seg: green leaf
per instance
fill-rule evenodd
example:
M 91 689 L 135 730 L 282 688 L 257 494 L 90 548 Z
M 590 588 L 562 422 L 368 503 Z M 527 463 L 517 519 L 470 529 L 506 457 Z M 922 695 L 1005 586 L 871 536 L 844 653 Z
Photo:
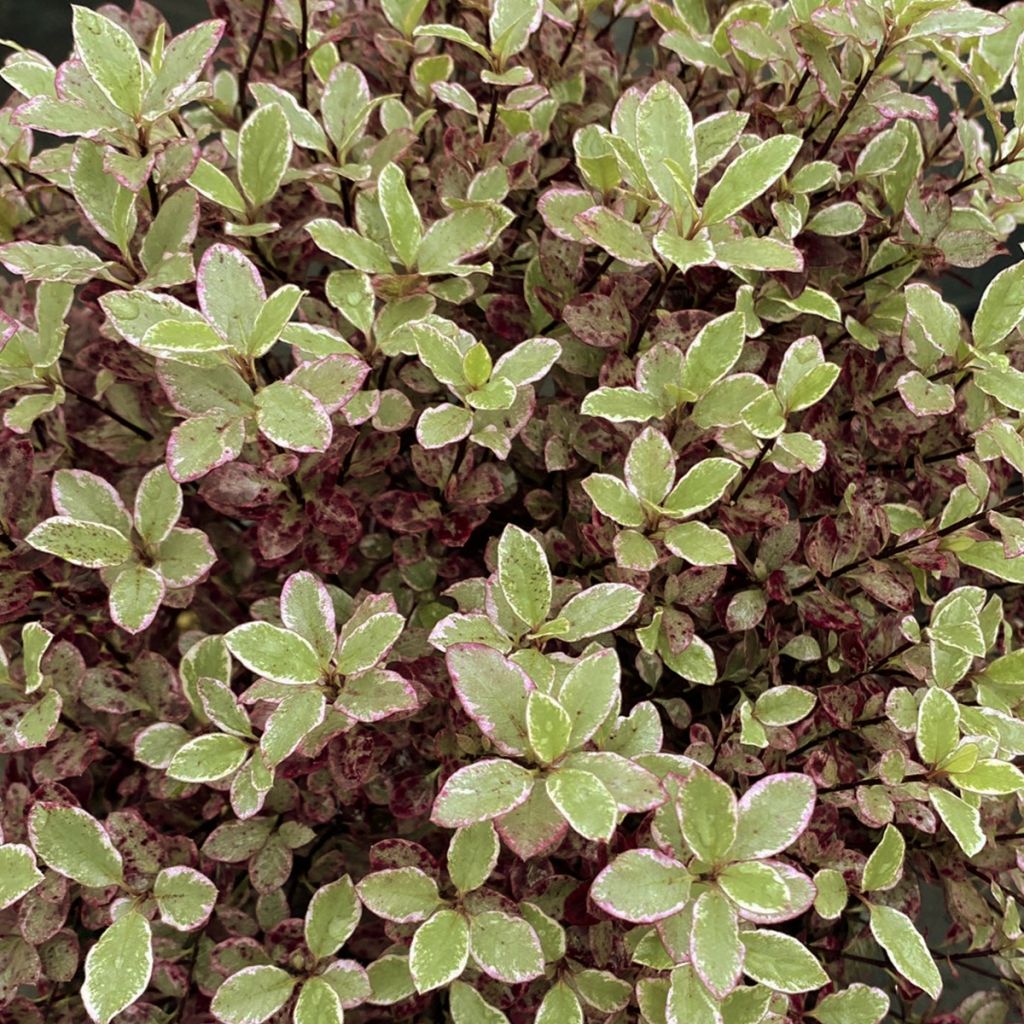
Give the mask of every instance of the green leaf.
M 535 628 L 547 619 L 551 608 L 552 592 L 552 579 L 546 555 L 542 546 L 533 536 L 515 525 L 508 524 L 503 531 L 498 546 L 497 562 L 498 582 L 505 599 L 516 614 L 528 627 Z
M 122 564 L 133 555 L 132 546 L 122 533 L 112 528 L 95 523 L 80 522 L 64 516 L 56 516 L 39 523 L 25 538 L 26 543 L 37 550 L 57 556 L 73 564 L 89 568 L 111 567 Z
M 634 849 L 619 855 L 595 877 L 589 896 L 595 903 L 612 916 L 631 923 L 652 923 L 669 917 L 681 910 L 689 901 L 692 877 L 682 864 L 654 850 L 646 849 Z
M 414 923 L 426 920 L 441 902 L 435 881 L 418 868 L 405 867 L 378 871 L 364 877 L 356 886 L 359 897 L 363 904 L 375 914 L 383 919 L 399 923 Z
M 141 564 L 132 563 L 119 572 L 110 587 L 109 602 L 111 618 L 118 626 L 133 634 L 144 631 L 152 622 L 165 595 L 165 582 L 158 572 Z
M 262 1024 L 276 1013 L 290 998 L 297 980 L 280 968 L 269 965 L 258 965 L 242 968 L 223 982 L 214 995 L 210 1009 L 214 1016 L 225 1024 Z
M 792 994 L 813 991 L 829 983 L 829 978 L 814 955 L 796 939 L 782 933 L 763 929 L 741 933 L 741 939 L 746 951 L 743 969 L 748 976 L 775 991 Z
M 166 320 L 155 324 L 146 331 L 139 346 L 146 351 L 161 358 L 176 359 L 186 362 L 190 361 L 187 357 L 195 355 L 203 355 L 231 349 L 231 344 L 207 323 Z
M 134 193 L 121 185 L 105 168 L 102 149 L 90 140 L 81 139 L 75 144 L 70 167 L 70 179 L 71 189 L 81 210 L 100 234 L 124 253 L 137 225 L 137 218 Z
M 842 873 L 835 869 L 821 869 L 814 875 L 814 882 L 817 892 L 814 902 L 815 911 L 826 920 L 835 920 L 839 918 L 846 906 L 848 899 L 848 889 Z
M 253 209 L 258 209 L 270 201 L 276 194 L 292 154 L 292 142 L 287 118 L 281 107 L 274 103 L 257 108 L 243 124 L 238 139 L 238 177 L 243 191 Z
M 523 919 L 498 911 L 487 911 L 473 916 L 470 926 L 470 945 L 473 958 L 484 973 L 491 977 L 509 984 L 520 984 L 540 976 L 545 968 L 540 943 L 534 930 Z
M 522 757 L 528 755 L 529 747 L 526 718 L 528 694 L 535 686 L 520 666 L 504 657 L 501 653 L 483 644 L 459 644 L 449 646 L 446 655 L 447 668 L 456 694 L 463 708 L 502 753 Z
M 949 755 L 960 740 L 960 711 L 956 700 L 947 692 L 936 687 L 929 687 L 920 705 L 917 722 L 916 744 L 920 755 L 926 765 L 936 765 Z
M 768 864 L 751 861 L 727 865 L 719 875 L 718 882 L 723 892 L 741 908 L 755 914 L 774 914 L 784 910 L 790 901 L 790 891 L 783 877 Z
M 449 828 L 462 827 L 503 815 L 524 803 L 528 798 L 533 787 L 533 775 L 526 769 L 510 761 L 499 759 L 484 759 L 462 768 L 449 777 L 434 802 L 431 819 L 435 824 Z
M 802 145 L 802 141 L 798 136 L 780 135 L 757 144 L 746 150 L 729 165 L 710 191 L 702 209 L 702 222 L 706 225 L 720 223 L 747 206 L 763 193 L 788 169 Z
M 133 909 L 127 911 L 106 930 L 88 952 L 85 962 L 85 976 L 81 991 L 81 997 L 89 1017 L 98 1024 L 107 1024 L 122 1011 L 133 1004 L 147 989 L 152 972 L 153 960 L 150 924 L 143 915 Z
M 554 698 L 535 690 L 529 694 L 527 709 L 527 728 L 530 745 L 534 753 L 542 763 L 549 764 L 561 757 L 567 749 L 572 729 L 572 722 L 568 714 Z
M 316 118 L 299 103 L 298 99 L 288 91 L 270 83 L 252 83 L 248 88 L 261 106 L 273 104 L 278 106 L 287 119 L 290 134 L 295 144 L 324 153 L 329 153 L 327 137 Z
M 392 954 L 381 957 L 368 966 L 367 973 L 371 987 L 371 992 L 367 1000 L 375 1005 L 392 1005 L 406 999 L 415 993 L 415 986 L 409 968 L 407 957 Z
M 311 952 L 321 959 L 332 955 L 344 945 L 354 931 L 361 917 L 362 908 L 356 894 L 356 890 L 349 876 L 345 875 L 341 878 L 322 886 L 313 894 L 306 912 L 304 926 L 305 941 Z
M 886 826 L 881 840 L 872 852 L 864 866 L 861 885 L 862 892 L 877 891 L 892 888 L 899 880 L 902 875 L 905 851 L 905 842 L 900 831 L 890 824 Z
M 928 790 L 929 800 L 941 819 L 962 849 L 969 857 L 973 857 L 983 849 L 986 843 L 986 838 L 981 826 L 979 810 L 949 791 L 933 786 Z
M 311 220 L 305 227 L 318 247 L 359 270 L 373 274 L 391 274 L 393 270 L 390 260 L 380 245 L 370 239 L 365 238 L 352 229 L 325 218 Z
M 634 388 L 624 387 L 613 388 L 601 387 L 591 392 L 585 397 L 580 410 L 584 415 L 599 416 L 613 422 L 645 422 L 650 419 L 660 417 L 663 413 L 662 407 L 655 397 Z
M 247 341 L 247 354 L 257 358 L 269 351 L 278 340 L 296 309 L 304 293 L 295 285 L 285 284 L 275 290 L 262 305 L 254 322 Z M 295 378 L 296 374 L 292 373 L 291 378 Z
M 718 1024 L 722 1019 L 720 1012 L 691 964 L 685 964 L 672 970 L 666 1004 L 666 1024 Z
M 370 669 L 383 661 L 402 632 L 405 625 L 404 617 L 396 612 L 384 611 L 370 615 L 353 628 L 346 627 L 342 632 L 334 658 L 336 670 L 345 675 L 351 675 Z
M 665 532 L 664 539 L 665 544 L 673 554 L 685 559 L 693 565 L 706 566 L 735 564 L 736 558 L 732 544 L 727 535 L 719 530 L 711 528 L 702 523 L 692 521 L 674 526 Z
M 456 42 L 470 49 L 490 63 L 491 55 L 487 48 L 475 40 L 463 29 L 447 24 L 429 24 L 415 28 L 413 34 L 416 38 L 423 36 L 438 38 Z
M 707 769 L 694 769 L 680 788 L 679 805 L 683 836 L 698 858 L 712 865 L 720 863 L 730 849 L 736 836 L 737 818 L 737 802 L 731 788 Z
M 216 781 L 229 777 L 242 766 L 249 754 L 249 746 L 239 737 L 216 733 L 201 735 L 177 749 L 167 769 L 168 776 L 179 781 L 203 783 Z
M 601 513 L 621 525 L 629 527 L 639 527 L 644 525 L 645 519 L 643 510 L 638 499 L 621 480 L 608 474 L 596 473 L 586 478 L 582 484 L 584 490 Z
M 663 229 L 654 236 L 653 243 L 655 251 L 665 260 L 684 272 L 695 266 L 707 265 L 716 260 L 716 247 L 708 240 L 703 238 L 687 239 Z
M 113 105 L 132 118 L 141 112 L 143 86 L 143 67 L 138 48 L 129 33 L 107 17 L 81 6 L 72 5 L 75 47 L 96 86 Z
M 772 856 L 788 848 L 806 829 L 814 809 L 816 798 L 815 784 L 808 776 L 794 773 L 780 773 L 762 778 L 748 790 L 739 801 L 736 840 L 730 852 L 733 860 L 759 859 Z
M 841 201 L 822 208 L 812 216 L 803 229 L 825 237 L 835 237 L 853 234 L 859 231 L 866 221 L 866 212 L 858 203 L 851 201 Z
M 559 981 L 546 992 L 536 1015 L 535 1024 L 583 1024 L 584 1020 L 583 1011 L 575 994 L 565 982 Z
M 626 457 L 624 470 L 627 487 L 639 499 L 652 505 L 658 505 L 669 491 L 675 478 L 675 456 L 668 441 L 660 431 L 649 427 L 643 430 L 632 443 Z
M 387 225 L 391 243 L 402 264 L 408 268 L 414 267 L 423 232 L 422 219 L 408 188 L 404 172 L 397 164 L 391 163 L 382 170 L 378 179 L 377 192 L 382 214 Z
M 184 866 L 174 866 L 161 870 L 155 881 L 153 891 L 162 920 L 178 930 L 192 930 L 203 925 L 209 917 L 216 902 L 218 893 L 216 885 L 200 872 L 192 868 Z
M 618 657 L 613 650 L 604 649 L 579 660 L 565 678 L 557 695 L 558 701 L 570 718 L 571 728 L 568 746 L 572 749 L 578 749 L 591 739 L 618 704 L 621 673 Z
M 742 353 L 745 337 L 745 318 L 742 312 L 734 311 L 711 321 L 702 328 L 687 350 L 680 383 L 688 399 L 693 401 L 707 393 L 714 384 L 725 376 L 734 366 Z
M 145 542 L 149 544 L 158 544 L 166 538 L 181 515 L 182 505 L 182 490 L 164 466 L 158 466 L 143 477 L 136 494 L 134 514 L 135 527 Z
M 1024 789 L 1024 774 L 1015 765 L 992 758 L 979 759 L 969 770 L 961 772 L 950 772 L 950 779 L 960 789 L 977 794 L 998 796 L 1016 793 Z
M 245 214 L 246 210 L 245 201 L 235 186 L 224 172 L 204 159 L 200 159 L 195 170 L 188 179 L 188 183 L 201 195 L 220 206 L 237 214 Z
M 423 410 L 417 422 L 416 433 L 417 440 L 424 449 L 438 449 L 457 442 L 468 436 L 473 427 L 473 413 L 465 408 L 447 403 Z
M 448 871 L 452 881 L 460 893 L 467 893 L 479 888 L 485 883 L 496 865 L 500 849 L 499 839 L 491 821 L 481 821 L 458 829 L 450 842 L 447 858 Z
M 53 870 L 83 885 L 100 888 L 123 882 L 122 858 L 98 821 L 80 808 L 49 803 L 36 803 L 29 814 L 28 825 L 31 844 L 37 855 Z
M 274 768 L 292 754 L 309 734 L 321 724 L 325 715 L 325 696 L 318 690 L 302 688 L 286 696 L 268 720 L 260 740 L 260 747 L 267 768 Z
M 492 208 L 480 206 L 460 209 L 433 223 L 424 234 L 418 250 L 416 264 L 420 274 L 432 275 L 458 272 L 457 265 L 465 260 L 482 252 L 488 248 L 503 225 L 503 221 Z
M 738 984 L 743 963 L 743 947 L 740 943 L 737 913 L 725 897 L 713 889 L 701 894 L 694 907 L 690 950 L 691 962 L 707 989 L 719 999 L 724 998 Z
M 164 50 L 159 68 L 154 67 L 155 74 L 145 93 L 143 108 L 145 114 L 161 113 L 173 109 L 188 95 L 189 88 L 197 81 L 223 34 L 225 23 L 218 20 L 209 20 L 194 26 L 174 37 Z
M 276 381 L 256 394 L 256 421 L 261 433 L 283 448 L 300 452 L 318 452 L 326 450 L 332 436 L 331 422 L 321 403 L 306 390 L 283 381 Z
M 594 585 L 571 598 L 557 615 L 568 624 L 559 635 L 560 639 L 572 642 L 614 630 L 628 621 L 636 614 L 643 597 L 642 592 L 627 584 L 604 583 Z
M 754 710 L 755 717 L 763 724 L 776 727 L 790 725 L 800 721 L 808 715 L 816 703 L 816 696 L 810 691 L 796 686 L 783 685 L 773 687 L 760 695 L 755 703 Z
M 216 556 L 205 535 L 201 530 L 174 528 L 167 539 L 160 544 L 155 553 L 155 568 L 167 586 L 172 588 L 188 586 L 198 581 L 216 561 Z
M 5 844 L 0 847 L 0 910 L 6 910 L 38 885 L 44 877 L 36 865 L 35 855 L 30 847 L 22 844 Z
M 552 338 L 536 337 L 521 343 L 498 358 L 493 368 L 492 376 L 503 378 L 517 387 L 538 382 L 545 377 L 559 358 L 562 352 L 561 344 Z
M 609 842 L 614 834 L 618 819 L 618 806 L 612 795 L 600 780 L 589 772 L 566 768 L 561 768 L 546 779 L 546 788 L 549 797 L 573 829 L 585 838 L 596 841 Z
M 855 982 L 847 988 L 825 996 L 807 1015 L 825 1024 L 880 1024 L 887 1015 L 890 1005 L 889 996 L 879 989 Z
M 339 995 L 326 976 L 308 978 L 303 984 L 293 1013 L 293 1024 L 343 1024 L 344 1016 L 344 1006 Z
M 942 979 L 924 940 L 909 917 L 896 909 L 881 905 L 870 905 L 870 928 L 873 936 L 889 957 L 899 974 L 923 990 L 934 999 L 938 998 L 942 988 Z
M 229 650 L 249 671 L 281 683 L 314 683 L 321 680 L 323 673 L 320 662 L 314 649 L 307 641 L 297 634 L 265 622 L 250 622 L 234 628 L 225 637 Z
M 527 46 L 530 36 L 540 25 L 542 14 L 542 0 L 493 0 L 489 22 L 489 32 L 491 47 L 499 62 L 499 66 L 512 56 L 520 52 Z
M 716 263 L 731 269 L 742 269 L 760 271 L 775 271 L 798 272 L 804 270 L 804 261 L 800 250 L 792 244 L 768 237 L 752 237 L 735 240 L 728 240 L 715 243 L 712 257 Z
M 1024 260 L 1001 271 L 992 278 L 982 296 L 972 326 L 975 345 L 982 350 L 994 350 L 1019 324 L 1024 314 Z
M 290 575 L 282 588 L 280 604 L 282 621 L 286 628 L 306 639 L 314 648 L 322 662 L 329 660 L 333 654 L 337 639 L 335 613 L 329 592 L 319 578 L 310 572 L 303 571 Z
M 470 928 L 465 917 L 457 911 L 444 909 L 438 911 L 415 932 L 410 949 L 409 966 L 417 992 L 424 993 L 445 986 L 462 974 L 468 962 L 470 937 Z
M 604 207 L 594 207 L 574 217 L 574 223 L 587 238 L 618 260 L 630 266 L 645 266 L 656 261 L 655 254 L 641 228 Z
M 59 513 L 78 522 L 95 523 L 107 526 L 128 537 L 132 528 L 132 519 L 118 493 L 108 482 L 93 474 L 77 470 L 57 469 L 54 474 L 51 487 L 54 504 Z
M 112 266 L 82 246 L 64 245 L 51 245 L 22 241 L 0 245 L 0 262 L 12 273 L 31 281 L 67 282 L 74 284 L 84 283 L 96 277 L 110 278 L 105 269 Z
M 661 81 L 654 85 L 641 100 L 636 112 L 636 148 L 645 172 L 659 198 L 674 210 L 685 209 L 688 204 L 680 202 L 679 189 L 680 184 L 692 198 L 697 180 L 697 162 L 693 120 L 689 109 L 676 88 L 669 81 Z M 666 167 L 666 158 L 673 160 L 682 172 L 679 179 Z
M 741 466 L 725 458 L 714 457 L 702 460 L 685 473 L 680 479 L 665 500 L 664 509 L 675 518 L 686 518 L 702 511 L 722 498 L 726 490 L 739 474 Z
M 488 1004 L 472 986 L 456 980 L 449 988 L 450 1009 L 454 1024 L 508 1024 L 508 1019 L 505 1014 Z

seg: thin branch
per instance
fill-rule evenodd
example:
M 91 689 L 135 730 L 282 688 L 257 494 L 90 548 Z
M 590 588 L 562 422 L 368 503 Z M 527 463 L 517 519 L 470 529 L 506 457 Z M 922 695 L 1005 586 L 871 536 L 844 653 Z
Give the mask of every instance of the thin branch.
M 651 300 L 639 318 L 627 350 L 628 355 L 635 354 L 644 335 L 648 323 L 678 272 L 678 267 L 673 265 L 663 276 Z
M 239 99 L 240 109 L 243 121 L 248 112 L 248 103 L 247 94 L 249 81 L 254 65 L 257 53 L 262 42 L 265 31 L 271 4 L 271 0 L 262 0 L 261 9 L 257 29 L 250 48 L 245 65 L 239 79 Z
M 868 85 L 879 68 L 887 53 L 886 42 L 882 41 L 871 65 L 862 76 L 825 141 L 819 148 L 817 155 L 819 160 L 828 153 L 849 119 Z
M 303 108 L 309 109 L 308 57 L 309 12 L 308 7 L 309 0 L 300 0 L 300 51 L 299 55 L 300 63 L 300 101 Z

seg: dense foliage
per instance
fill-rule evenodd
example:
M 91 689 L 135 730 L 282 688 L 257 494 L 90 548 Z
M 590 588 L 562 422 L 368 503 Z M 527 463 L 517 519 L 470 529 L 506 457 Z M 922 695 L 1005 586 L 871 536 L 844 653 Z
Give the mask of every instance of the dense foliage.
M 342 1022 L 745 1024 L 875 1024 L 883 1020 L 1002 1024 L 1024 1012 L 1023 840 L 1024 626 L 1024 262 L 993 275 L 969 324 L 939 291 L 941 273 L 986 265 L 1024 218 L 1024 4 L 994 14 L 950 0 L 679 0 L 610 6 L 600 0 L 210 0 L 213 18 L 173 37 L 158 10 L 139 0 L 133 10 L 73 8 L 75 53 L 59 67 L 14 45 L 1 74 L 14 91 L 0 113 L 0 264 L 0 529 L 0 1019 L 11 1024 Z M 977 992 L 956 1006 L 942 988 L 965 971 Z

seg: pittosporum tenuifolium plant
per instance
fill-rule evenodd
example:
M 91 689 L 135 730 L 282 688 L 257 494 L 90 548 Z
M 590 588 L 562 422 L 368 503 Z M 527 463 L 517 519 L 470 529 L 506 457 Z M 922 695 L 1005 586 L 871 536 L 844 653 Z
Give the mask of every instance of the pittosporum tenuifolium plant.
M 157 8 L 138 0 L 132 10 L 73 7 L 74 53 L 58 67 L 9 41 L 0 131 L 0 677 L 0 1020 L 14 1024 L 585 1024 L 1009 1024 L 1023 1014 L 1024 652 L 1024 264 L 1008 240 L 1024 217 L 1024 4 L 992 13 L 959 0 L 657 0 L 635 5 L 587 0 L 216 1 L 209 20 L 174 35 Z M 943 297 L 947 280 L 1010 252 L 965 312 Z

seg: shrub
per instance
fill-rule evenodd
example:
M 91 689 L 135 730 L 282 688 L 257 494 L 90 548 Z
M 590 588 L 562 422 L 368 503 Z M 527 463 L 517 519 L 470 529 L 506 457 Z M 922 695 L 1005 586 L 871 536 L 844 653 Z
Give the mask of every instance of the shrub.
M 607 4 L 215 1 L 211 19 L 173 37 L 158 10 L 139 0 L 133 10 L 73 8 L 75 54 L 59 67 L 15 47 L 1 74 L 15 92 L 0 113 L 3 433 L 0 437 L 0 742 L 4 771 L 0 865 L 0 1016 L 13 1024 L 341 1022 L 748 1024 L 872 1024 L 888 1019 L 998 1024 L 1024 1011 L 1020 921 L 1024 664 L 1014 636 L 1023 614 L 1024 262 L 993 274 L 968 325 L 935 284 L 952 269 L 985 267 L 1024 217 L 1024 5 L 995 14 L 949 0 Z M 978 991 L 960 1002 L 942 986 L 965 970 Z

